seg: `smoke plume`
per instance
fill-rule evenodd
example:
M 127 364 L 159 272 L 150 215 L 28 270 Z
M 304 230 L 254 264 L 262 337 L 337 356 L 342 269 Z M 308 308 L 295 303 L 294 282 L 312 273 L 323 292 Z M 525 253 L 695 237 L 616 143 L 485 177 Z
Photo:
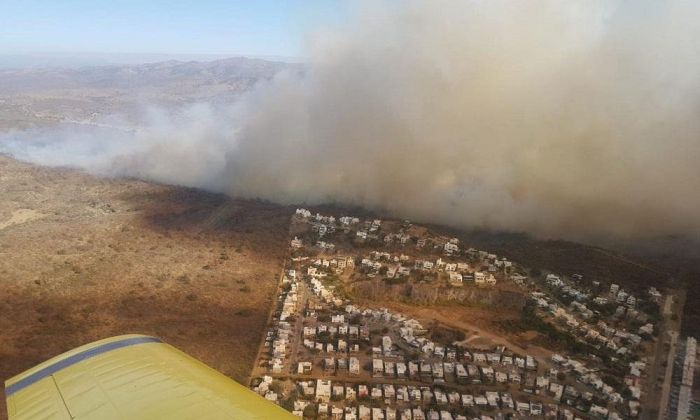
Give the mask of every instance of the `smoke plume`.
M 69 164 L 112 175 L 130 175 L 285 203 L 344 203 L 385 211 L 400 217 L 464 227 L 528 232 L 547 237 L 631 237 L 679 234 L 700 235 L 700 65 L 700 2 L 690 1 L 413 1 L 364 5 L 345 26 L 312 34 L 304 75 L 280 74 L 228 108 L 201 105 L 173 113 L 160 111 L 133 132 L 104 135 L 97 141 L 84 133 L 19 134 L 2 140 L 3 148 L 24 159 L 47 164 Z

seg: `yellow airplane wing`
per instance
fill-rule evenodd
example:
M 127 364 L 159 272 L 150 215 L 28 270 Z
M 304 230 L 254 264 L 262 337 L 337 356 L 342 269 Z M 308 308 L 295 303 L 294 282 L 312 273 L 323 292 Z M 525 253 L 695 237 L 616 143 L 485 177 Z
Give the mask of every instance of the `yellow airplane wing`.
M 57 419 L 162 419 L 169 420 L 192 419 L 296 419 L 292 414 L 195 359 L 156 338 L 142 335 L 124 335 L 95 342 L 77 348 L 47 361 L 6 381 L 5 390 L 9 420 Z

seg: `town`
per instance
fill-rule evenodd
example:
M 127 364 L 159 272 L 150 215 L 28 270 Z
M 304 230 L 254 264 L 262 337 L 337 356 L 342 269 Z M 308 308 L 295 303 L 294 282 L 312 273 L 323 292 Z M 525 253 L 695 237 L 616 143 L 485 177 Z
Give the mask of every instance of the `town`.
M 604 284 L 597 280 L 587 281 L 580 274 L 533 273 L 526 267 L 488 252 L 464 246 L 457 238 L 444 237 L 407 221 L 361 220 L 357 218 L 325 216 L 299 208 L 293 216 L 289 260 L 281 277 L 278 299 L 253 372 L 252 390 L 306 419 L 417 420 L 497 419 L 535 417 L 554 419 L 604 418 L 609 419 L 634 418 L 640 415 L 644 381 L 664 297 L 655 287 L 638 296 L 614 283 Z M 538 349 L 512 348 L 497 342 L 475 345 L 460 338 L 459 331 L 437 337 L 425 322 L 381 306 L 363 308 L 353 302 L 353 285 L 374 280 L 389 284 L 429 285 L 440 293 L 472 289 L 517 290 L 523 297 L 522 316 L 548 334 L 564 339 L 572 350 L 567 354 Z

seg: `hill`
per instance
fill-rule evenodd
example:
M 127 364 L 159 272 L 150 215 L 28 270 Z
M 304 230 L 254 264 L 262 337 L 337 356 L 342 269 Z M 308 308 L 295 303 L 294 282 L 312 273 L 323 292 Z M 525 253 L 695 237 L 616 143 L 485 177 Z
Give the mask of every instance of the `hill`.
M 76 68 L 52 68 L 0 69 L 0 131 L 54 124 L 61 121 L 94 121 L 103 116 L 119 115 L 128 119 L 137 117 L 143 110 L 144 105 L 168 107 L 198 102 L 216 103 L 229 103 L 261 81 L 270 79 L 283 70 L 302 71 L 301 65 L 257 59 L 238 57 L 207 62 L 187 61 L 170 61 L 132 65 L 95 66 Z
M 239 381 L 245 381 L 250 371 L 275 292 L 287 245 L 289 209 L 259 202 L 238 200 L 194 190 L 123 179 L 99 179 L 73 170 L 39 168 L 0 156 L 0 262 L 0 376 L 3 380 L 55 355 L 87 342 L 118 334 L 141 333 L 158 336 Z

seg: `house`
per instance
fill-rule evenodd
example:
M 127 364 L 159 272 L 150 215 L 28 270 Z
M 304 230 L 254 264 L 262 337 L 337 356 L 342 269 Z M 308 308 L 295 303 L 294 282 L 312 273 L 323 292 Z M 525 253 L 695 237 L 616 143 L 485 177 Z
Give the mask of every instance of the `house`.
M 484 367 L 481 367 L 481 371 L 482 377 L 486 382 L 493 382 L 495 373 L 492 367 L 488 366 Z
M 501 393 L 500 397 L 501 401 L 502 404 L 504 408 L 508 408 L 513 409 L 514 405 L 513 400 L 511 394 L 507 393 Z
M 440 405 L 444 405 L 448 402 L 446 394 L 440 389 L 438 387 L 434 392 L 436 404 Z
M 311 217 L 311 213 L 310 211 L 306 209 L 300 208 L 301 209 L 296 209 L 295 215 L 303 218 L 307 218 Z
M 420 365 L 420 373 L 421 379 L 425 381 L 430 379 L 431 377 L 432 379 L 432 371 L 431 364 L 427 362 L 421 362 Z
M 359 331 L 359 335 L 360 339 L 366 340 L 368 341 L 370 337 L 370 330 L 368 326 L 364 325 L 360 327 Z
M 312 363 L 310 362 L 299 362 L 298 365 L 298 374 L 310 374 L 312 370 Z
M 459 363 L 458 362 L 455 366 L 456 374 L 458 382 L 462 384 L 466 383 L 468 377 L 467 372 L 463 364 Z
M 459 252 L 459 248 L 457 244 L 450 242 L 449 242 L 444 245 L 444 253 L 450 255 L 455 254 Z
M 359 375 L 360 371 L 360 366 L 359 359 L 355 357 L 350 357 L 349 360 L 349 374 L 355 376 Z
M 440 420 L 454 420 L 451 413 L 450 412 L 445 410 L 441 410 L 440 413 Z
M 457 287 L 461 287 L 463 284 L 462 275 L 456 272 L 452 271 L 449 274 L 449 284 L 452 286 Z
M 654 327 L 653 324 L 649 323 L 648 323 L 643 326 L 639 328 L 638 332 L 640 335 L 644 334 L 648 335 L 652 335 L 654 331 Z
M 327 416 L 328 414 L 329 409 L 329 405 L 326 403 L 319 403 L 317 409 L 317 413 L 320 418 L 323 418 Z
M 493 364 L 499 364 L 501 360 L 501 355 L 502 354 L 498 353 L 493 352 L 495 353 L 490 353 L 486 354 L 487 359 L 488 363 Z
M 392 341 L 390 337 L 388 336 L 383 336 L 382 339 L 382 348 L 385 356 L 386 355 L 387 356 L 391 354 L 392 346 Z
M 528 355 L 526 355 L 526 365 L 525 365 L 527 370 L 533 370 L 533 371 L 537 370 L 537 367 L 538 365 L 536 361 L 532 356 Z
M 397 362 L 396 365 L 396 374 L 397 378 L 402 379 L 406 378 L 406 369 L 407 371 L 406 364 L 403 362 Z
M 426 420 L 426 417 L 424 412 L 422 408 L 413 408 L 412 410 L 413 420 Z
M 543 409 L 542 403 L 538 402 L 531 401 L 530 404 L 530 415 L 533 416 L 540 416 L 542 413 L 542 407 Z
M 526 279 L 527 281 L 527 277 L 518 273 L 517 273 L 510 275 L 511 280 L 515 283 L 522 286 L 523 284 L 524 286 Z
M 446 262 L 441 259 L 443 258 L 438 258 L 435 263 L 435 268 L 439 270 L 443 270 L 445 268 L 446 264 Z
M 373 370 L 373 376 L 377 377 L 381 377 L 383 375 L 384 371 L 384 364 L 382 359 L 373 358 L 372 362 Z
M 318 379 L 316 382 L 316 390 L 315 395 L 316 401 L 322 402 L 326 402 L 330 401 L 331 395 L 331 381 L 327 380 Z
M 497 383 L 505 383 L 508 381 L 508 377 L 507 373 L 506 373 L 498 371 L 496 372 L 495 373 L 495 379 Z
M 433 399 L 433 393 L 430 388 L 426 387 L 425 387 L 423 388 L 422 389 L 422 400 L 426 403 L 431 403 Z
M 385 384 L 383 385 L 384 397 L 387 399 L 394 399 L 396 394 L 394 386 L 391 384 Z
M 485 396 L 478 395 L 474 397 L 474 401 L 477 406 L 479 406 L 484 407 L 488 405 L 488 401 Z M 528 408 L 529 410 L 529 405 Z
M 324 361 L 324 368 L 325 372 L 330 373 L 334 373 L 336 368 L 336 362 L 334 357 L 329 357 L 331 358 L 325 358 Z
M 608 414 L 609 410 L 607 408 L 596 405 L 597 404 L 592 404 L 590 408 L 589 413 L 594 416 L 598 416 L 604 418 L 608 416 Z
M 409 361 L 408 365 L 409 377 L 412 379 L 418 378 L 420 370 L 419 368 L 419 364 L 413 361 Z
M 473 275 L 475 284 L 480 285 L 482 285 L 486 283 L 486 273 L 482 272 L 475 272 Z
M 439 383 L 444 382 L 444 368 L 442 363 L 438 362 L 432 364 L 432 374 L 434 382 L 435 382 Z
M 372 420 L 371 413 L 372 415 L 372 411 L 370 408 L 363 405 L 360 405 L 358 409 L 358 419 L 361 420 Z
M 331 419 L 334 420 L 343 420 L 344 414 L 344 413 L 343 409 L 338 407 L 332 406 L 331 409 Z
M 564 388 L 564 386 L 560 384 L 554 382 L 550 382 L 549 389 L 549 391 L 553 396 L 555 402 L 560 402 L 563 394 Z
M 411 401 L 420 402 L 422 401 L 422 396 L 421 391 L 417 388 L 412 386 L 408 388 L 410 399 Z
M 346 397 L 345 396 L 346 401 L 353 401 L 356 397 L 356 392 L 353 386 L 346 385 L 345 389 L 345 393 Z
M 385 377 L 392 378 L 394 377 L 395 371 L 395 366 L 393 362 L 388 361 L 384 363 L 384 371 Z
M 486 391 L 485 394 L 489 406 L 496 408 L 498 407 L 498 403 L 500 399 L 498 393 L 499 392 L 490 391 Z
M 563 284 L 562 280 L 557 275 L 553 274 L 548 274 L 545 279 L 548 285 L 557 288 L 561 287 Z
M 485 280 L 486 284 L 492 286 L 496 284 L 496 278 L 492 275 L 494 274 L 489 274 L 486 278 Z
M 648 291 L 651 301 L 658 303 L 660 302 L 662 295 L 655 287 L 650 287 Z
M 332 395 L 334 399 L 339 399 L 344 397 L 345 393 L 345 388 L 342 384 L 337 384 L 332 386 Z
M 477 366 L 470 364 L 467 367 L 468 375 L 470 379 L 472 384 L 481 384 L 481 374 Z
M 519 400 L 516 404 L 516 410 L 521 413 L 524 414 L 528 414 L 530 411 L 530 407 L 529 403 L 520 401 Z

